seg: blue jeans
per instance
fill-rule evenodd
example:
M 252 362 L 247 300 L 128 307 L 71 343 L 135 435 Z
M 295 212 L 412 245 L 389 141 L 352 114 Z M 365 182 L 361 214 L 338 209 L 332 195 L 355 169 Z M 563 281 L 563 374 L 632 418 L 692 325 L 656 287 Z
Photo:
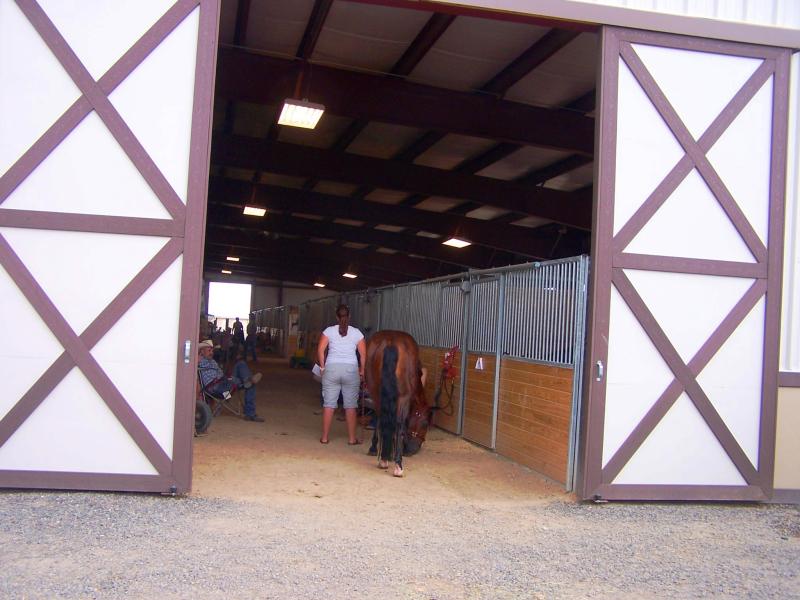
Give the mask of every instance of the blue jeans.
M 242 386 L 243 382 L 251 377 L 252 373 L 244 360 L 238 360 L 234 366 L 233 373 L 233 380 L 238 386 Z M 248 416 L 255 416 L 256 412 L 255 407 L 256 387 L 253 385 L 244 389 L 244 414 Z
M 252 355 L 252 358 L 255 362 L 257 360 L 256 349 L 256 337 L 251 335 L 246 338 L 245 343 L 245 358 L 250 355 Z

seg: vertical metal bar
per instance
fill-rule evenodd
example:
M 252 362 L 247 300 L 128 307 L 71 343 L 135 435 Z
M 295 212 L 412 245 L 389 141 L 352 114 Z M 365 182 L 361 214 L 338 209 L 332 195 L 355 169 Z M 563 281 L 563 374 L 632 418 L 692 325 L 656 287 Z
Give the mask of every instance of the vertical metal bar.
M 558 271 L 556 279 L 556 285 L 553 294 L 556 305 L 558 308 L 558 318 L 556 342 L 556 358 L 558 363 L 563 363 L 565 356 L 564 352 L 566 323 L 565 319 L 566 313 L 566 304 L 564 294 L 564 282 L 566 275 L 566 269 L 568 265 L 565 263 L 558 264 Z
M 457 435 L 462 435 L 463 431 L 463 427 L 467 381 L 467 357 L 471 323 L 472 304 L 472 291 L 462 295 L 462 331 L 460 371 L 461 383 L 459 393 L 459 412 L 457 422 Z M 466 280 L 471 291 L 471 278 Z
M 491 443 L 490 448 L 496 449 L 497 429 L 499 406 L 500 380 L 503 338 L 503 323 L 505 315 L 504 305 L 507 273 L 501 273 L 498 285 L 497 319 L 496 328 L 495 353 L 495 366 L 494 379 L 493 402 L 491 434 Z
M 582 402 L 582 391 L 584 360 L 584 349 L 586 337 L 589 257 L 581 256 L 578 267 L 574 286 L 576 291 L 575 298 L 575 332 L 573 348 L 573 389 L 570 422 L 566 484 L 565 489 L 569 492 L 573 491 L 576 483 L 577 474 L 577 455 L 580 432 L 580 423 L 579 419 Z

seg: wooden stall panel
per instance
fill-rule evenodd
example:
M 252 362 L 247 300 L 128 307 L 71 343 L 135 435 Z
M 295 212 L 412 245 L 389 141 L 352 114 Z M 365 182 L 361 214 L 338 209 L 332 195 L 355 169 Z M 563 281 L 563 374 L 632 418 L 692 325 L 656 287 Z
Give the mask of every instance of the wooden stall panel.
M 494 390 L 494 382 L 496 355 L 490 354 L 469 353 L 467 359 L 467 375 L 463 430 L 463 435 L 466 439 L 490 448 L 492 444 L 492 421 Z M 481 370 L 476 366 L 479 360 L 483 363 Z
M 433 424 L 452 433 L 456 433 L 458 428 L 458 416 L 460 408 L 459 402 L 460 394 L 460 353 L 456 353 L 453 363 L 456 370 L 456 376 L 454 381 L 446 383 L 442 390 L 439 401 L 441 409 L 435 412 L 433 419 Z M 438 348 L 420 347 L 420 359 L 423 367 L 427 369 L 427 376 L 425 388 L 426 396 L 430 404 L 434 403 L 436 389 L 441 375 L 443 359 L 447 350 Z
M 497 452 L 531 468 L 561 483 L 565 483 L 568 455 L 573 373 L 572 369 L 548 366 L 503 358 L 501 362 L 498 419 L 496 442 Z

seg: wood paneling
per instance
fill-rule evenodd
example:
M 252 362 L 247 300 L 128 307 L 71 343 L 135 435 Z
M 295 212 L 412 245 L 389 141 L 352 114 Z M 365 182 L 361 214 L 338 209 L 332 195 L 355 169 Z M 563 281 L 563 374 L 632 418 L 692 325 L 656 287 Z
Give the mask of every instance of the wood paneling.
M 565 482 L 567 467 L 572 396 L 572 369 L 530 363 L 504 358 L 501 363 L 496 451 L 561 483 Z M 492 407 L 494 385 L 495 355 L 469 353 L 468 358 L 463 433 L 466 439 L 488 447 L 491 443 Z M 428 372 L 425 389 L 429 402 L 433 403 L 443 361 L 444 349 L 420 347 L 421 362 Z M 460 388 L 460 353 L 453 362 L 457 372 L 450 408 L 436 413 L 433 424 L 445 430 L 456 433 L 459 410 L 458 403 Z M 483 357 L 483 371 L 474 368 L 478 357 Z M 447 405 L 447 394 L 441 393 L 440 404 Z
M 497 357 L 493 354 L 469 353 L 466 366 L 467 375 L 463 432 L 464 438 L 487 447 L 491 447 L 495 365 Z M 483 370 L 476 369 L 476 363 L 480 357 L 483 363 Z
M 449 381 L 441 393 L 439 403 L 442 409 L 434 413 L 433 424 L 454 434 L 457 430 L 459 410 L 460 384 L 460 353 L 457 353 L 453 361 L 456 372 L 456 377 L 453 383 L 451 395 L 449 394 L 450 388 Z M 426 396 L 430 404 L 434 404 L 435 394 L 441 375 L 443 359 L 447 350 L 443 349 L 424 347 L 420 347 L 420 359 L 423 366 L 428 372 L 425 386 Z
M 573 370 L 564 368 L 522 362 L 503 358 L 500 371 L 500 387 L 496 444 L 496 451 L 561 483 L 565 483 L 568 454 Z

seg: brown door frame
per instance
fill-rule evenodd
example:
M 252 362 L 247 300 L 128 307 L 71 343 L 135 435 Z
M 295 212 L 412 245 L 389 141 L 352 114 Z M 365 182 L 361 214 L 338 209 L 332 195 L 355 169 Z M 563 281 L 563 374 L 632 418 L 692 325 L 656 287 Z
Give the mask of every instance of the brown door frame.
M 782 272 L 786 149 L 787 139 L 789 50 L 604 26 L 600 64 L 600 119 L 596 137 L 595 177 L 597 194 L 594 208 L 593 269 L 590 290 L 589 359 L 584 373 L 588 396 L 580 494 L 583 498 L 688 500 L 697 499 L 734 500 L 766 500 L 772 495 Z M 603 468 L 602 457 L 606 384 L 597 372 L 598 361 L 607 362 L 611 288 L 614 284 L 671 370 L 675 378 Z M 743 486 L 679 485 L 624 485 L 611 483 L 681 394 L 686 392 L 747 483 Z M 618 73 L 621 56 L 685 151 L 683 157 L 624 226 L 613 236 Z M 694 167 L 699 172 L 755 257 L 755 264 L 629 254 L 623 250 Z M 692 359 L 684 363 L 625 275 L 625 268 L 754 278 L 753 285 Z M 762 58 L 762 64 L 698 140 L 694 140 L 632 48 L 632 42 L 723 54 Z M 766 294 L 761 413 L 758 468 L 753 466 L 695 379 L 756 303 Z M 768 248 L 763 245 L 705 155 L 766 80 L 773 76 L 772 151 L 769 202 Z
M 96 82 L 36 0 L 16 0 L 19 7 L 82 94 L 0 178 L 0 226 L 49 230 L 161 236 L 171 238 L 79 336 L 67 322 L 5 239 L 0 235 L 0 263 L 65 350 L 0 421 L 0 447 L 4 444 L 72 369 L 77 366 L 159 474 L 153 475 L 1 470 L 0 487 L 149 491 L 176 493 L 186 492 L 191 484 L 192 416 L 194 412 L 196 353 L 192 344 L 188 362 L 184 362 L 183 348 L 175 349 L 178 358 L 172 459 L 160 446 L 92 355 L 90 350 L 173 262 L 183 254 L 178 331 L 180 340 L 195 340 L 198 320 L 210 146 L 210 133 L 220 0 L 179 0 Z M 4 209 L 1 204 L 72 131 L 94 110 L 171 216 L 167 219 L 155 219 Z M 187 16 L 200 7 L 189 162 L 189 182 L 186 207 L 108 98 L 111 93 Z

